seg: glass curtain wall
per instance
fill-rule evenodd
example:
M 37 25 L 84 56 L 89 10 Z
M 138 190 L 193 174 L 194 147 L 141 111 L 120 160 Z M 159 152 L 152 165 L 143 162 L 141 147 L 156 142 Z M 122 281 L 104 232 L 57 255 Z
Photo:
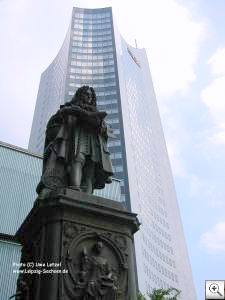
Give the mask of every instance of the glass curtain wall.
M 122 140 L 121 142 L 122 120 L 120 112 L 120 104 L 118 78 L 117 71 L 115 45 L 113 27 L 112 8 L 98 9 L 93 10 L 89 9 L 73 8 L 71 31 L 71 39 L 69 57 L 68 73 L 67 77 L 65 101 L 70 101 L 76 90 L 83 85 L 87 85 L 91 86 L 95 89 L 97 97 L 97 105 L 99 110 L 106 111 L 108 115 L 106 120 L 109 126 L 111 127 L 116 138 L 109 139 L 108 146 L 110 152 L 114 170 L 114 177 L 120 179 L 121 191 L 122 196 L 121 201 L 129 200 L 129 195 L 128 188 L 126 188 L 127 182 L 125 173 L 126 169 L 124 157 L 125 153 Z M 127 201 L 128 205 L 129 208 L 129 201 Z

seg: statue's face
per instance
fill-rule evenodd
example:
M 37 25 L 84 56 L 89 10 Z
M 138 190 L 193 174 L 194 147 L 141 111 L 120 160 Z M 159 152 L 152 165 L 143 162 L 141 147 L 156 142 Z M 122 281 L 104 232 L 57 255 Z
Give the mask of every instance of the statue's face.
M 103 243 L 101 242 L 97 242 L 96 249 L 98 253 L 100 253 L 103 247 Z
M 89 88 L 88 90 L 84 92 L 83 97 L 84 101 L 86 104 L 90 104 L 91 106 L 92 102 L 92 92 Z

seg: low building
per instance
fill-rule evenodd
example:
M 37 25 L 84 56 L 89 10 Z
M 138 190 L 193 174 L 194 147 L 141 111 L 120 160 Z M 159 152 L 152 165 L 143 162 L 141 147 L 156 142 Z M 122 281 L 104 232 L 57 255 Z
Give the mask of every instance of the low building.
M 16 287 L 17 273 L 13 273 L 13 270 L 19 269 L 14 265 L 20 263 L 20 254 L 21 246 L 15 240 L 14 235 L 31 209 L 37 196 L 36 191 L 36 187 L 40 179 L 42 170 L 42 156 L 40 155 L 34 154 L 24 149 L 11 145 L 0 142 L 0 268 L 1 272 L 0 281 L 0 299 L 6 300 L 15 293 Z M 103 197 L 113 200 L 120 201 L 121 197 L 119 180 L 113 179 L 112 183 L 101 190 L 95 190 L 94 194 Z

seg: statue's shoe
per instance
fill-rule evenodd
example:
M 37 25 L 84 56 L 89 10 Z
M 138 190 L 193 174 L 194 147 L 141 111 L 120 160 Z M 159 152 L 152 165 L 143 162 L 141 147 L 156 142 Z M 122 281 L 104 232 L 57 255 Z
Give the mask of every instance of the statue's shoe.
M 112 177 L 111 176 L 107 178 L 106 183 L 108 184 L 112 183 Z
M 76 186 L 68 186 L 68 188 L 73 190 L 80 191 L 81 191 L 81 188 Z

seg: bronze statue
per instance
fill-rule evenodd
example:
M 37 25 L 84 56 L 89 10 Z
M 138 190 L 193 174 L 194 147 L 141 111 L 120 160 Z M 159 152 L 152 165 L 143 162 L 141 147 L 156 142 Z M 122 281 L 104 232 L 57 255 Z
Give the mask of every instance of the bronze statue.
M 77 90 L 71 101 L 61 106 L 59 110 L 50 119 L 47 125 L 44 151 L 43 168 L 41 180 L 37 188 L 40 197 L 53 190 L 63 187 L 69 187 L 76 190 L 88 193 L 92 193 L 94 189 L 103 189 L 106 183 L 110 183 L 113 174 L 110 154 L 107 148 L 107 143 L 108 135 L 107 126 L 104 120 L 107 114 L 106 112 L 98 112 L 96 105 L 96 95 L 94 89 L 88 86 L 83 86 Z
M 84 291 L 83 296 L 83 300 L 116 300 L 117 296 L 117 278 L 113 271 L 112 267 L 109 264 L 107 259 L 102 255 L 103 245 L 102 241 L 98 240 L 95 245 L 90 256 L 87 253 L 86 248 L 84 248 L 81 254 L 81 264 L 80 279 L 77 283 L 76 288 Z

